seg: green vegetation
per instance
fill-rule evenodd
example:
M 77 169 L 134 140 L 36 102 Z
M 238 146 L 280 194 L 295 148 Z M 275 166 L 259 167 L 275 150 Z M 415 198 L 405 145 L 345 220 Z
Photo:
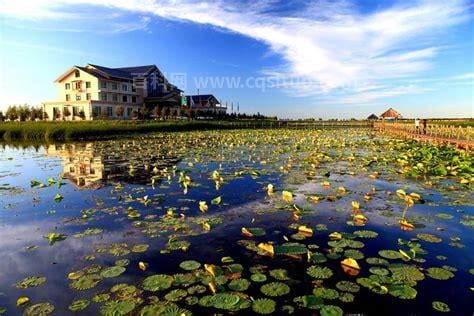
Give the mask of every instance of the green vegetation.
M 0 123 L 0 140 L 9 141 L 33 141 L 37 142 L 54 141 L 65 141 L 83 139 L 110 138 L 114 136 L 127 135 L 156 132 L 171 132 L 201 130 L 232 129 L 233 128 L 246 127 L 243 122 L 235 123 L 219 121 L 212 122 L 206 121 L 150 121 L 146 122 L 128 121 L 88 121 L 38 122 L 30 121 L 28 122 L 6 122 Z

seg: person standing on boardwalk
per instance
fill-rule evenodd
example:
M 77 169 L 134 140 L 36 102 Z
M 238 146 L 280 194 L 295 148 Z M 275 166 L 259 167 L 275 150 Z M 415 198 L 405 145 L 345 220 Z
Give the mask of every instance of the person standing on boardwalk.
M 420 122 L 418 118 L 416 118 L 415 121 L 415 125 L 416 133 L 419 134 L 419 132 Z
M 423 134 L 427 135 L 426 134 L 427 130 L 426 131 L 427 127 L 427 121 L 428 120 L 424 119 L 422 121 L 422 130 Z

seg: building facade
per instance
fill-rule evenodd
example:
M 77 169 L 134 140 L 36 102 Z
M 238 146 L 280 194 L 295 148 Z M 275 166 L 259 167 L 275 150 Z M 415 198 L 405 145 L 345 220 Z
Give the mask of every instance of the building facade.
M 213 114 L 221 115 L 226 113 L 228 107 L 222 106 L 219 101 L 214 95 L 209 94 L 207 95 L 192 95 L 186 96 L 186 100 L 187 106 L 194 110 L 194 111 L 199 112 L 200 115 Z
M 181 97 L 182 91 L 170 83 L 155 65 L 133 67 L 111 68 L 96 65 L 88 64 L 84 67 L 74 66 L 57 78 L 55 82 L 58 86 L 59 101 L 43 102 L 43 110 L 47 120 L 82 120 L 105 119 L 130 119 L 142 116 L 140 109 L 143 105 L 149 110 L 156 106 L 177 107 L 181 106 Z

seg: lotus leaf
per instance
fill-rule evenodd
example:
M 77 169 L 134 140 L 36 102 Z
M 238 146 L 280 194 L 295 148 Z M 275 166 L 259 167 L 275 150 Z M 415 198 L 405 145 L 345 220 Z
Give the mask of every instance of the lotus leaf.
M 165 290 L 171 287 L 173 282 L 173 277 L 172 277 L 168 275 L 161 274 L 157 274 L 157 275 L 150 276 L 146 278 L 143 282 L 143 289 L 148 291 L 152 291 L 152 292 Z
M 326 267 L 314 266 L 312 266 L 307 269 L 307 274 L 316 279 L 326 279 L 330 278 L 333 274 L 332 270 L 330 268 Z
M 377 275 L 385 276 L 389 274 L 389 271 L 387 269 L 380 267 L 374 266 L 369 269 L 370 272 Z
M 416 235 L 418 239 L 428 242 L 433 243 L 439 243 L 443 240 L 442 239 L 432 234 L 424 233 L 419 233 Z
M 299 296 L 294 298 L 293 301 L 299 305 L 306 308 L 311 309 L 320 309 L 324 304 L 324 302 L 322 298 L 317 296 L 311 295 L 306 295 L 304 296 Z
M 343 315 L 343 311 L 340 307 L 333 305 L 325 305 L 321 308 L 320 313 L 320 315 L 323 316 L 341 316 Z
M 455 276 L 454 275 L 451 271 L 442 268 L 432 267 L 426 270 L 428 276 L 434 279 L 441 280 L 447 280 Z
M 147 251 L 149 247 L 149 245 L 147 244 L 135 244 L 131 249 L 132 252 L 138 253 L 142 253 Z
M 261 286 L 260 291 L 265 295 L 274 297 L 288 294 L 290 291 L 290 287 L 284 283 L 280 282 L 270 282 L 272 283 L 268 283 Z
M 392 277 L 394 280 L 401 281 L 413 281 L 415 282 L 423 280 L 425 278 L 423 273 L 416 267 L 411 265 L 403 264 L 393 264 L 395 265 L 391 265 L 387 268 L 392 272 Z
M 287 280 L 291 279 L 288 277 L 288 271 L 285 269 L 274 269 L 269 271 L 270 276 L 278 280 Z
M 313 289 L 313 295 L 326 299 L 336 299 L 340 296 L 339 295 L 338 291 L 333 289 L 322 287 L 318 287 Z
M 113 300 L 111 301 L 107 301 L 100 309 L 101 314 L 105 316 L 117 316 L 126 315 L 135 309 L 135 304 L 133 301 L 125 300 L 122 301 L 118 300 Z
M 256 274 L 252 274 L 250 278 L 253 282 L 265 282 L 267 279 L 266 275 L 261 273 L 254 273 Z
M 265 298 L 259 298 L 261 299 L 256 299 L 252 304 L 252 309 L 255 313 L 260 314 L 270 314 L 274 312 L 276 307 L 276 303 L 274 300 Z
M 39 286 L 43 284 L 46 280 L 46 277 L 31 276 L 31 277 L 24 278 L 24 279 L 16 283 L 15 286 L 18 288 L 22 288 L 22 289 Z
M 393 250 L 381 250 L 377 253 L 382 257 L 388 259 L 401 259 L 402 257 L 401 253 L 397 251 Z
M 71 303 L 68 308 L 69 310 L 74 311 L 80 311 L 84 309 L 88 306 L 89 306 L 90 302 L 91 301 L 83 299 L 81 300 L 76 300 Z
M 90 275 L 85 275 L 73 281 L 70 285 L 71 288 L 79 290 L 86 290 L 95 287 L 102 279 L 101 275 L 95 274 L 88 274 Z
M 38 303 L 30 306 L 26 308 L 23 314 L 25 316 L 45 316 L 51 314 L 55 309 L 54 305 L 51 304 L 47 302 L 43 302 L 45 303 Z
M 115 265 L 118 266 L 125 267 L 129 265 L 130 264 L 130 260 L 128 259 L 120 259 L 116 261 L 115 260 Z
M 376 238 L 378 235 L 378 233 L 373 231 L 367 230 L 357 230 L 359 231 L 355 231 L 354 234 L 355 235 L 358 237 L 363 238 Z
M 340 282 L 336 283 L 336 286 L 339 290 L 348 292 L 355 293 L 359 292 L 360 288 L 356 283 L 349 281 L 338 281 Z
M 417 291 L 413 288 L 407 285 L 401 284 L 393 284 L 395 285 L 390 285 L 388 286 L 389 294 L 395 297 L 402 299 L 413 299 L 417 296 Z
M 246 279 L 235 279 L 230 282 L 228 286 L 229 288 L 230 289 L 234 291 L 246 291 L 250 285 L 250 281 L 249 281 Z
M 175 289 L 173 290 L 172 290 L 165 295 L 165 299 L 169 301 L 176 302 L 181 300 L 188 295 L 187 291 L 182 289 Z
M 354 301 L 355 297 L 353 294 L 345 292 L 341 293 L 340 292 L 339 299 L 340 301 L 346 303 L 350 303 Z
M 432 304 L 432 308 L 437 311 L 440 312 L 450 312 L 450 308 L 449 307 L 446 303 L 439 301 L 433 301 Z
M 234 308 L 238 305 L 240 301 L 240 297 L 234 294 L 228 293 L 218 293 L 216 294 L 210 298 L 210 305 L 214 307 L 219 309 L 230 310 Z
M 194 260 L 188 260 L 180 263 L 180 268 L 190 271 L 199 269 L 201 265 L 200 263 Z

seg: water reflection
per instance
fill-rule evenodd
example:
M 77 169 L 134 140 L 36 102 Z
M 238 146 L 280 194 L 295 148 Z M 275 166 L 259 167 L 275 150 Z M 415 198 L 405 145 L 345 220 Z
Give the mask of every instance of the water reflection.
M 150 174 L 158 173 L 162 170 L 176 165 L 181 160 L 174 155 L 159 153 L 148 153 L 145 155 L 135 156 L 139 151 L 135 142 L 125 143 L 118 147 L 116 142 L 107 142 L 103 145 L 99 146 L 95 143 L 88 143 L 62 144 L 56 144 L 50 145 L 45 148 L 45 156 L 62 157 L 63 172 L 63 176 L 71 181 L 71 183 L 80 188 L 99 188 L 108 183 L 113 183 L 122 182 L 136 184 L 147 184 L 151 182 Z

